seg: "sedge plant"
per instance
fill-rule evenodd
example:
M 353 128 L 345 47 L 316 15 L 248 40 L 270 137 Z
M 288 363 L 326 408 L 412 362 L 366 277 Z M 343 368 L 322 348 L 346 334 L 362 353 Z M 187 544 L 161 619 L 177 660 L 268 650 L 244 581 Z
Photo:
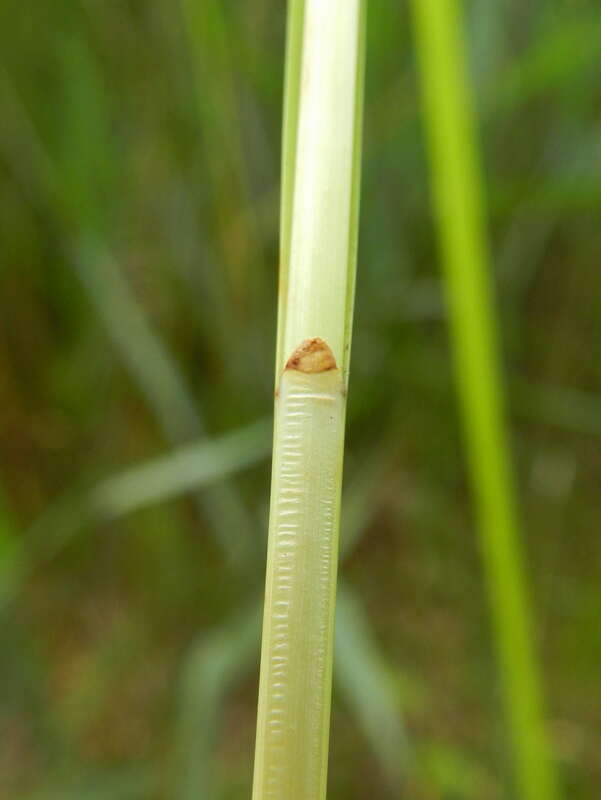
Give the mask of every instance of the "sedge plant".
M 333 637 L 346 398 L 355 279 L 364 33 L 363 0 L 291 0 L 289 5 L 284 124 L 281 257 L 272 484 L 253 794 L 253 800 L 320 800 L 326 791 L 333 646 Z
M 420 60 L 434 194 L 443 260 L 458 384 L 463 408 L 468 456 L 479 517 L 482 550 L 515 767 L 515 783 L 521 800 L 555 800 L 558 795 L 544 724 L 539 676 L 533 648 L 531 616 L 512 485 L 509 455 L 503 420 L 501 375 L 497 362 L 496 328 L 489 276 L 490 269 L 485 231 L 482 180 L 478 164 L 474 119 L 466 67 L 466 48 L 463 42 L 458 0 L 413 0 L 418 55 Z

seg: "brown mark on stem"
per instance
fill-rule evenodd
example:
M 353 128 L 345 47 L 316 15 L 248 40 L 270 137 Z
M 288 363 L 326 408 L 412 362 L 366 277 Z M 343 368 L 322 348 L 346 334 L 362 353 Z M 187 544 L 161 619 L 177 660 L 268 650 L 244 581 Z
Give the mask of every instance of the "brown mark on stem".
M 286 363 L 285 370 L 294 370 L 310 374 L 318 373 L 336 369 L 337 365 L 333 354 L 327 343 L 319 337 L 315 337 L 303 341 L 294 351 Z

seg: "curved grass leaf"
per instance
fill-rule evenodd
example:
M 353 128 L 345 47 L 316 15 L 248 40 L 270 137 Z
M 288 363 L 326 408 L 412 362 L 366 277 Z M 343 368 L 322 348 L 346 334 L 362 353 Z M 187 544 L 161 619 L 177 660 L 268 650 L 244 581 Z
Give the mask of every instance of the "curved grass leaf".
M 228 433 L 215 440 L 204 440 L 197 444 L 185 445 L 172 451 L 165 456 L 130 468 L 96 486 L 89 495 L 89 501 L 95 515 L 114 518 L 151 504 L 175 498 L 186 492 L 192 492 L 248 467 L 267 456 L 269 451 L 271 423 L 263 420 L 238 430 Z
M 392 787 L 399 789 L 411 756 L 400 705 L 399 692 L 391 672 L 380 652 L 367 617 L 355 593 L 348 584 L 341 582 L 338 593 L 335 635 L 335 683 L 356 719 Z
M 70 265 L 85 286 L 90 299 L 118 353 L 130 371 L 170 441 L 177 443 L 201 434 L 205 428 L 197 406 L 170 355 L 161 340 L 149 325 L 119 268 L 117 260 L 98 232 L 82 229 L 73 223 L 69 199 L 62 194 L 62 181 L 55 160 L 40 137 L 8 74 L 0 70 L 0 96 L 11 108 L 11 124 L 6 135 L 0 135 L 0 144 L 16 177 L 45 208 L 63 231 L 66 240 L 70 242 L 68 256 Z M 214 536 L 232 561 L 239 566 L 253 563 L 251 524 L 248 514 L 236 492 L 226 484 L 214 486 L 199 505 L 201 513 L 206 510 Z M 84 180 L 86 164 L 81 165 Z M 23 159 L 28 168 L 20 166 Z
M 270 443 L 270 423 L 261 421 L 216 439 L 183 446 L 166 455 L 130 468 L 101 482 L 87 492 L 71 493 L 48 508 L 25 534 L 15 584 L 7 587 L 5 600 L 13 596 L 21 580 L 43 561 L 55 555 L 88 525 L 104 520 L 109 520 L 152 504 L 174 499 L 187 492 L 193 492 L 225 478 L 267 457 Z
M 220 732 L 224 706 L 228 692 L 242 676 L 248 673 L 258 656 L 260 636 L 261 602 L 257 598 L 249 603 L 248 610 L 228 621 L 213 631 L 203 635 L 192 645 L 183 665 L 181 681 L 177 699 L 175 768 L 176 800 L 196 800 L 201 796 L 207 800 L 215 800 L 218 795 L 215 756 L 216 745 Z

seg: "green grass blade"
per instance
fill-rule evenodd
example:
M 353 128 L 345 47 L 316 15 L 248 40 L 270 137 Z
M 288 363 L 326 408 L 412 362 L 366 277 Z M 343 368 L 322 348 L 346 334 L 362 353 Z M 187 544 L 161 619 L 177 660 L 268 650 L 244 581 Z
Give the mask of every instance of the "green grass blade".
M 150 327 L 128 284 L 113 257 L 98 241 L 83 242 L 73 262 L 77 273 L 85 287 L 95 310 L 114 346 L 141 388 L 147 402 L 172 442 L 179 442 L 202 433 L 204 427 L 197 408 L 184 385 L 179 371 L 163 346 L 161 341 Z
M 17 536 L 14 523 L 4 493 L 0 487 L 0 610 L 6 597 L 12 593 L 17 576 L 20 542 Z
M 409 758 L 409 747 L 400 709 L 399 694 L 392 675 L 379 650 L 363 608 L 351 587 L 341 582 L 338 593 L 335 641 L 335 683 L 360 725 L 391 786 L 399 789 Z
M 210 800 L 217 797 L 217 781 L 215 773 L 216 742 L 220 731 L 220 723 L 227 693 L 240 678 L 250 671 L 253 660 L 257 657 L 261 615 L 261 603 L 256 599 L 250 603 L 247 611 L 227 621 L 214 631 L 202 636 L 192 645 L 183 665 L 178 701 L 175 742 L 177 800 L 195 800 L 201 796 Z
M 78 494 L 70 494 L 51 505 L 33 524 L 25 534 L 22 548 L 23 560 L 13 582 L 6 583 L 6 598 L 12 597 L 24 576 L 65 547 L 89 524 L 131 513 L 153 504 L 175 499 L 188 492 L 195 492 L 227 477 L 267 457 L 269 450 L 269 423 L 261 421 L 211 440 L 206 439 L 176 449 L 166 455 L 129 468 L 100 482 L 89 491 Z
M 183 446 L 161 458 L 155 459 L 148 463 L 132 467 L 101 483 L 92 491 L 90 499 L 92 506 L 99 516 L 113 518 L 131 512 L 148 505 L 172 499 L 186 492 L 196 491 L 198 487 L 212 483 L 241 470 L 266 457 L 269 451 L 269 424 L 266 420 L 226 434 L 214 441 L 204 440 L 198 444 Z
M 458 3 L 454 0 L 412 0 L 419 55 L 436 206 L 445 273 L 458 380 L 463 409 L 471 473 L 479 513 L 481 541 L 503 684 L 519 794 L 525 800 L 549 800 L 556 797 L 556 787 L 543 718 L 540 681 L 533 650 L 532 628 L 504 428 L 494 315 L 489 280 L 489 259 L 484 228 L 484 208 L 474 126 Z
M 600 402 L 595 396 L 589 393 L 566 387 L 543 384 L 527 381 L 517 381 L 512 384 L 513 405 L 517 414 L 533 421 L 585 436 L 601 437 L 601 425 Z
M 14 170 L 18 181 L 25 185 L 57 222 L 67 240 L 71 241 L 70 265 L 83 284 L 117 352 L 130 371 L 151 409 L 171 442 L 178 443 L 204 432 L 204 424 L 199 411 L 178 368 L 160 338 L 148 323 L 119 267 L 118 261 L 100 234 L 81 229 L 73 222 L 69 202 L 61 193 L 62 183 L 55 161 L 48 152 L 6 71 L 0 69 L 0 97 L 8 103 L 12 112 L 9 135 L 0 136 L 0 146 L 6 154 L 10 168 Z M 204 503 L 197 502 L 200 512 L 205 511 L 209 519 L 211 531 L 232 562 L 240 565 L 253 562 L 251 521 L 234 487 L 224 484 L 213 486 L 204 499 Z M 25 171 L 16 155 L 23 154 L 28 167 Z
M 94 307 L 117 351 L 133 376 L 170 441 L 177 444 L 205 431 L 204 421 L 176 365 L 159 337 L 150 326 L 112 254 L 97 240 L 87 240 L 80 248 L 80 252 L 72 263 L 83 283 Z M 245 509 L 233 487 L 225 483 L 212 486 L 202 502 L 197 500 L 197 507 L 208 516 L 212 532 L 224 551 L 232 561 L 239 564 L 251 557 L 251 524 Z
M 237 95 L 227 10 L 218 0 L 181 0 L 184 20 L 190 47 L 197 97 L 196 109 L 204 152 L 204 165 L 210 181 L 211 202 L 222 261 L 227 271 L 235 309 L 244 308 L 254 284 L 249 280 L 249 267 L 253 260 L 261 255 L 251 199 L 251 189 L 242 135 L 243 125 Z M 232 233 L 232 223 L 236 220 L 236 231 Z
M 158 782 L 158 776 L 152 768 L 144 764 L 119 768 L 111 768 L 89 773 L 82 769 L 74 770 L 75 774 L 62 775 L 50 777 L 45 787 L 26 795 L 22 800 L 146 800 L 153 796 Z
M 386 479 L 391 467 L 392 457 L 394 450 L 387 441 L 381 440 L 368 453 L 362 454 L 361 466 L 356 469 L 354 474 L 346 483 L 343 495 L 343 504 L 340 547 L 342 561 L 350 557 L 368 528 L 377 511 L 380 495 L 378 490 Z
M 179 691 L 175 741 L 176 745 L 175 758 L 178 800 L 195 800 L 201 787 L 206 798 L 218 797 L 218 780 L 215 767 L 216 748 L 224 706 L 230 689 L 248 673 L 258 653 L 258 638 L 262 604 L 257 600 L 250 603 L 248 612 L 234 616 L 213 632 L 203 635 L 192 646 L 184 661 Z M 369 743 L 391 786 L 399 787 L 409 750 L 399 705 L 399 695 L 392 676 L 379 652 L 364 612 L 351 588 L 342 582 L 339 590 L 335 642 L 335 682 Z

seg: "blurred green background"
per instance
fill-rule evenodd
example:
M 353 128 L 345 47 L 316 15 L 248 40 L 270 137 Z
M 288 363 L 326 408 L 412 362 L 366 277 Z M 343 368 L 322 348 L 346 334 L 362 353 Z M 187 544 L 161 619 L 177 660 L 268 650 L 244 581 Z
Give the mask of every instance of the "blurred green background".
M 276 309 L 279 179 L 285 4 L 272 0 L 36 0 L 35 7 L 7 0 L 0 11 L 0 794 L 9 800 L 242 799 L 250 796 L 258 668 L 259 619 L 265 553 Z M 453 380 L 409 14 L 403 3 L 369 2 L 364 157 L 358 283 L 349 405 L 340 601 L 337 632 L 329 798 L 484 800 L 507 797 L 509 759 Z M 601 10 L 592 0 L 479 0 L 466 5 L 472 76 L 477 97 L 515 464 L 552 738 L 566 798 L 596 798 L 601 784 L 600 484 L 601 480 L 601 228 Z

